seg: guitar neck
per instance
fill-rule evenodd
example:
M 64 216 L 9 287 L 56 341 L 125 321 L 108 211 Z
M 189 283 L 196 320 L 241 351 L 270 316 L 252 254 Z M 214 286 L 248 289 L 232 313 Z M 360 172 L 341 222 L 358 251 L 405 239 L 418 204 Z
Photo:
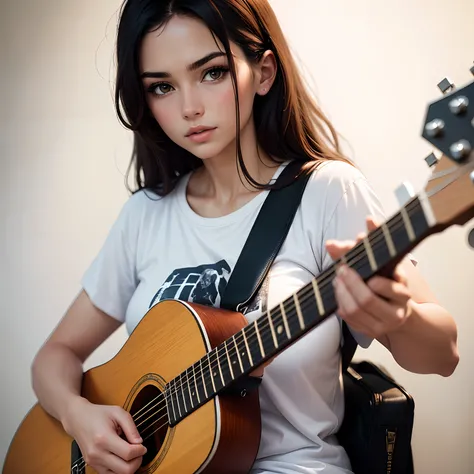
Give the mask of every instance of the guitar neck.
M 434 232 L 434 228 L 430 205 L 420 194 L 408 202 L 397 214 L 370 233 L 346 254 L 304 287 L 215 348 L 204 357 L 168 384 L 167 393 L 169 405 L 180 404 L 170 418 L 173 425 L 178 422 L 195 409 L 231 385 L 242 376 L 250 373 L 269 359 L 277 355 L 336 311 L 337 305 L 332 283 L 338 266 L 343 263 L 355 270 L 364 281 L 377 274 L 390 275 L 398 262 L 421 241 Z

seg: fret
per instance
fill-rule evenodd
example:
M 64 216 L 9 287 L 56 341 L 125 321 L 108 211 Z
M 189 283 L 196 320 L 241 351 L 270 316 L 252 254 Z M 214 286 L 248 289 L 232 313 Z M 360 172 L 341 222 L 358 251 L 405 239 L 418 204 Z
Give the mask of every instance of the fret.
M 219 373 L 223 388 L 225 386 L 225 382 L 222 370 L 221 363 L 221 357 L 218 350 L 215 350 L 216 356 L 215 355 L 215 360 L 217 364 L 218 373 Z
M 386 223 L 385 223 L 381 225 L 381 226 L 385 239 L 389 253 L 390 257 L 394 257 L 396 256 L 396 252 L 394 244 L 392 238 L 391 234 Z
M 186 369 L 185 373 L 186 379 L 186 383 L 188 390 L 189 396 L 189 400 L 191 405 L 191 409 L 195 408 L 194 407 L 193 398 L 194 398 L 191 391 L 191 382 L 188 375 L 188 369 Z
M 416 236 L 409 217 L 406 209 L 405 207 L 401 209 L 400 213 L 402 216 L 405 226 L 409 238 L 412 242 L 416 240 Z
M 265 355 L 274 353 L 275 349 L 279 347 L 278 336 L 276 328 L 277 321 L 271 313 L 267 311 L 267 317 L 262 317 L 257 320 L 258 329 L 260 338 L 261 344 L 263 348 L 263 354 Z M 259 360 L 262 358 L 262 350 L 259 350 Z M 258 341 L 258 335 L 257 337 L 257 343 Z
M 373 272 L 375 272 L 378 268 L 376 263 L 375 258 L 371 245 L 367 236 L 363 238 L 363 242 L 369 261 L 370 266 Z
M 232 338 L 234 344 L 235 352 L 235 353 L 237 356 L 241 372 L 242 373 L 244 373 L 244 370 L 241 357 L 239 348 L 236 341 L 235 334 Z
M 209 397 L 206 385 L 206 380 L 204 374 L 204 370 L 202 362 L 202 358 L 199 362 L 200 364 L 200 369 L 202 381 L 202 385 L 204 389 L 205 397 L 207 400 Z
M 251 356 L 250 351 L 246 342 L 246 337 L 243 330 L 234 336 L 234 344 L 239 355 L 239 360 L 241 364 L 242 373 L 246 372 L 248 369 L 252 367 Z
M 229 358 L 232 369 L 232 375 L 234 380 L 244 373 L 244 371 L 242 362 L 240 356 L 238 347 L 235 340 L 235 335 L 228 341 L 227 346 Z
M 281 306 L 278 306 L 271 311 L 271 317 L 274 323 L 275 331 L 275 336 L 276 334 L 278 348 L 283 346 L 287 343 L 288 339 L 285 332 L 283 320 L 283 315 L 281 311 Z M 275 352 L 272 347 L 272 353 Z
M 301 331 L 305 329 L 305 326 L 302 313 L 298 295 L 297 293 L 293 295 L 293 298 L 296 310 L 299 323 Z
M 291 333 L 288 324 L 287 314 L 284 307 L 283 303 L 284 302 L 280 303 L 280 309 L 282 314 L 284 327 L 285 329 L 286 335 L 288 339 L 291 339 Z
M 197 404 L 195 405 L 200 405 L 201 401 L 201 398 L 199 392 L 199 387 L 197 383 L 196 373 L 195 369 L 195 365 L 193 365 L 192 367 L 191 365 L 192 373 L 192 378 L 194 389 L 193 397 L 194 397 L 195 401 L 197 397 Z
M 359 274 L 364 280 L 372 276 L 374 272 L 371 265 L 363 243 L 360 242 L 354 247 L 346 254 L 347 256 L 348 265 L 359 273 Z
M 413 209 L 411 210 L 409 215 L 413 230 L 417 240 L 425 236 L 426 232 L 430 229 L 430 227 L 425 211 L 420 198 L 417 198 L 416 205 L 413 205 Z
M 184 413 L 185 415 L 188 411 L 188 407 L 190 407 L 191 403 L 190 396 L 188 396 L 188 392 L 187 387 L 188 383 L 183 373 L 181 373 L 180 376 L 180 384 L 178 390 L 182 396 L 184 407 Z
M 243 329 L 245 330 L 242 330 L 243 339 L 245 344 L 246 349 L 249 361 L 252 367 L 254 364 L 252 356 L 248 343 L 247 336 L 245 333 L 246 328 Z
M 182 417 L 181 406 L 180 402 L 179 395 L 181 392 L 178 387 L 175 381 L 174 384 L 173 390 L 176 396 L 176 400 L 178 408 L 179 415 L 180 419 Z
M 380 227 L 371 233 L 369 238 L 374 255 L 379 268 L 381 268 L 389 262 L 393 257 L 390 252 L 388 242 L 392 241 L 388 228 L 386 228 L 387 233 Z M 387 239 L 387 234 L 389 237 L 389 241 Z M 395 248 L 392 249 L 395 251 Z
M 271 328 L 272 340 L 273 338 L 275 348 L 278 348 L 278 344 L 277 339 L 275 334 L 275 330 L 270 312 L 271 311 L 267 311 L 267 318 L 269 322 L 270 330 Z
M 252 361 L 252 367 L 256 367 L 263 359 L 261 349 L 259 345 L 259 337 L 256 332 L 256 324 L 251 324 L 243 329 L 246 335 L 246 339 L 248 343 L 249 351 L 250 356 Z
M 266 354 L 265 353 L 263 346 L 262 341 L 259 330 L 257 320 L 255 320 L 254 322 L 255 332 L 258 340 L 259 348 L 260 346 L 261 357 L 264 358 Z
M 395 215 L 387 224 L 392 237 L 393 242 L 398 254 L 403 253 L 412 248 L 413 244 L 425 237 L 430 227 L 419 198 L 415 198 L 402 209 L 399 214 Z
M 230 375 L 232 380 L 235 380 L 235 378 L 233 370 L 232 363 L 227 346 L 227 342 L 225 340 L 224 342 L 224 346 L 227 358 L 227 360 L 229 368 Z
M 208 353 L 208 369 L 210 378 L 212 383 L 213 391 L 215 393 L 217 393 L 217 391 L 215 383 L 215 379 L 217 376 L 217 372 L 215 372 L 215 368 L 213 366 L 212 361 L 211 354 L 214 354 L 214 351 Z
M 320 314 L 318 308 L 316 298 L 314 292 L 314 285 L 313 280 L 303 288 L 299 290 L 298 295 L 299 300 L 301 309 L 301 313 L 305 327 L 308 328 L 313 323 L 316 316 Z M 324 298 L 325 290 L 325 285 L 321 283 L 325 279 L 324 277 L 325 273 L 323 273 L 318 279 L 317 287 L 323 291 L 322 296 Z
M 220 373 L 222 375 L 223 385 L 224 386 L 233 381 L 234 379 L 232 376 L 228 358 L 226 353 L 225 346 L 221 344 L 218 351 L 218 357 Z
M 204 381 L 206 389 L 208 396 L 212 395 L 212 394 L 217 392 L 214 382 L 214 379 L 212 375 L 212 370 L 211 366 L 210 353 L 208 353 L 206 357 L 206 360 L 204 364 Z
M 297 310 L 295 306 L 295 298 L 291 297 L 282 302 L 282 305 L 286 315 L 286 324 L 288 331 L 285 330 L 288 339 L 290 339 L 301 332 L 300 322 L 297 314 Z M 290 336 L 287 335 L 290 334 Z
M 175 379 L 171 381 L 170 391 L 170 395 L 172 404 L 174 419 L 177 420 L 177 415 L 179 412 L 179 405 L 177 397 L 176 384 L 176 379 Z M 175 411 L 175 407 L 176 405 L 177 409 Z
M 411 246 L 411 241 L 408 235 L 408 232 L 404 224 L 402 216 L 400 214 L 396 214 L 387 224 L 391 234 L 393 242 L 396 249 L 398 255 L 404 251 Z
M 316 299 L 318 311 L 320 315 L 324 315 L 324 307 L 321 296 L 319 287 L 316 279 L 313 279 L 311 283 L 312 283 L 313 291 Z
M 335 267 L 331 268 L 328 268 L 326 272 L 325 272 L 317 278 L 321 296 L 325 310 L 325 311 L 329 311 L 329 309 L 336 310 L 336 303 L 335 294 L 332 282 L 336 276 L 335 273 Z M 318 313 L 316 308 L 305 309 L 306 311 L 311 312 L 318 315 L 317 320 L 322 315 Z M 313 315 L 313 322 L 315 318 Z
M 171 419 L 175 421 L 176 419 L 176 415 L 173 400 L 173 394 L 171 384 L 170 382 L 169 384 L 167 384 L 165 389 L 167 405 L 168 417 L 171 421 Z

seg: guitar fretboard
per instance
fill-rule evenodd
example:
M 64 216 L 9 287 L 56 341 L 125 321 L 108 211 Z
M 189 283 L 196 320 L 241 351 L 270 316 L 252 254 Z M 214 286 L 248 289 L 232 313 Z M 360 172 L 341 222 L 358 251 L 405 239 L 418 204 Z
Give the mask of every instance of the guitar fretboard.
M 338 265 L 344 263 L 358 272 L 362 279 L 366 280 L 397 262 L 431 232 L 419 197 L 415 197 L 389 220 L 373 231 L 345 255 L 299 291 L 209 352 L 208 354 L 166 385 L 166 399 L 169 422 L 172 427 L 195 410 L 228 387 L 239 378 L 251 372 L 267 360 L 276 355 L 336 311 L 337 305 L 332 283 Z

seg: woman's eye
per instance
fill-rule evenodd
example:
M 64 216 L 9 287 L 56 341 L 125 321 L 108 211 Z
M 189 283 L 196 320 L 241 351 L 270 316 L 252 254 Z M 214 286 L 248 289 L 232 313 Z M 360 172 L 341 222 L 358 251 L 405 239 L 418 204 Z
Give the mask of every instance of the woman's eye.
M 223 78 L 229 70 L 228 68 L 221 67 L 217 67 L 210 70 L 206 73 L 205 77 L 210 76 L 212 81 L 215 81 Z
M 147 89 L 148 92 L 156 96 L 164 96 L 171 92 L 173 88 L 170 84 L 166 83 L 152 83 Z M 210 77 L 210 80 L 204 82 L 212 82 L 217 81 L 224 78 L 227 73 L 229 72 L 229 68 L 225 67 L 215 67 L 206 72 L 204 78 Z
M 156 84 L 151 84 L 148 89 L 148 93 L 149 92 L 155 95 L 161 96 L 165 95 L 170 92 L 172 87 L 169 84 L 165 83 L 154 83 Z

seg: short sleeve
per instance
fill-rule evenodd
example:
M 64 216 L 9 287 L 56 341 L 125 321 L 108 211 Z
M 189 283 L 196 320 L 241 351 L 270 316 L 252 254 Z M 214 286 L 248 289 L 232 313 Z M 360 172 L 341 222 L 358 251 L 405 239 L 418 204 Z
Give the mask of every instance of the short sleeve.
M 380 202 L 372 188 L 366 179 L 361 173 L 354 169 L 354 171 L 346 174 L 338 181 L 339 193 L 330 193 L 335 199 L 331 206 L 329 202 L 327 203 L 332 210 L 327 214 L 328 220 L 324 224 L 323 239 L 321 251 L 322 253 L 322 264 L 321 266 L 323 270 L 330 266 L 333 262 L 325 247 L 325 242 L 329 240 L 355 240 L 358 234 L 367 232 L 366 223 L 366 217 L 371 216 L 378 222 L 383 222 L 385 219 L 384 211 Z M 353 335 L 360 346 L 366 348 L 371 344 L 372 338 L 359 333 L 350 328 Z
M 127 308 L 130 300 L 137 286 L 136 256 L 140 214 L 140 197 L 136 194 L 128 199 L 111 228 L 101 249 L 83 276 L 81 285 L 95 306 L 120 322 L 124 322 Z

